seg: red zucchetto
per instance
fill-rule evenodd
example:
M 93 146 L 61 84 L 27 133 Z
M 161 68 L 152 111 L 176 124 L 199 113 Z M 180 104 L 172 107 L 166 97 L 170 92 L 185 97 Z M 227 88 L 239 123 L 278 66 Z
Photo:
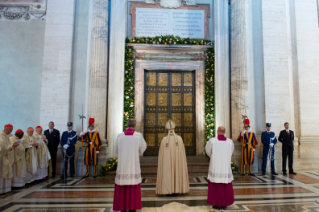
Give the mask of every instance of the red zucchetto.
M 22 133 L 24 132 L 20 129 L 19 129 L 15 132 L 18 133 Z
M 7 124 L 3 127 L 6 128 L 13 128 L 13 125 L 9 124 Z
M 33 130 L 33 127 L 28 127 L 28 130 L 31 129 Z
M 36 129 L 38 129 L 43 128 L 41 126 L 37 126 Z

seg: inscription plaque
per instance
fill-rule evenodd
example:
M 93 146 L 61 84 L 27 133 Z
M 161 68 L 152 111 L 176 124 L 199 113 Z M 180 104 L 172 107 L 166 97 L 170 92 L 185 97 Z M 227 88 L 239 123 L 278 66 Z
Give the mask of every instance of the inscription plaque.
M 189 37 L 194 38 L 205 38 L 205 26 L 204 10 L 185 10 L 181 9 L 177 10 L 167 9 L 140 8 L 139 8 L 136 8 L 136 31 L 135 36 L 140 37 L 145 36 L 153 37 L 163 35 L 167 35 L 171 34 L 175 36 L 179 36 L 183 38 Z

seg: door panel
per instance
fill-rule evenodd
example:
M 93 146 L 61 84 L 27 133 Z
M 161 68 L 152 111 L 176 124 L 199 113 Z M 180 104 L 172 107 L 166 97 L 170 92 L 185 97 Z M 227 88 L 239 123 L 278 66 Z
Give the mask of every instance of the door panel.
M 167 132 L 165 125 L 168 119 L 172 119 L 176 124 L 175 132 L 182 137 L 184 142 L 187 155 L 196 155 L 195 117 L 195 79 L 194 72 L 189 72 L 177 71 L 173 72 L 165 71 L 145 71 L 145 113 L 144 134 L 148 147 L 144 154 L 146 156 L 157 156 L 159 151 L 159 147 L 162 140 L 165 136 Z

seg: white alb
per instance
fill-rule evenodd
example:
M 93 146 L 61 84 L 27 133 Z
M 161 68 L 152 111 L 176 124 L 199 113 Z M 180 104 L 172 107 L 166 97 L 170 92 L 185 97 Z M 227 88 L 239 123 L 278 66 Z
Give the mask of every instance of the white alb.
M 231 157 L 234 150 L 234 146 L 233 141 L 227 138 L 227 140 L 225 141 L 218 140 L 217 138 L 211 138 L 207 143 L 205 149 L 207 154 L 210 158 L 210 163 L 209 168 L 208 179 L 210 182 L 219 183 L 228 183 L 232 182 L 234 178 L 233 177 L 231 166 Z
M 115 183 L 118 185 L 136 185 L 141 183 L 141 177 L 140 158 L 143 154 L 147 146 L 145 141 L 141 133 L 135 132 L 134 131 L 134 135 L 125 135 L 124 133 L 120 133 L 117 138 L 115 146 L 116 153 L 118 154 L 118 164 L 116 174 Z

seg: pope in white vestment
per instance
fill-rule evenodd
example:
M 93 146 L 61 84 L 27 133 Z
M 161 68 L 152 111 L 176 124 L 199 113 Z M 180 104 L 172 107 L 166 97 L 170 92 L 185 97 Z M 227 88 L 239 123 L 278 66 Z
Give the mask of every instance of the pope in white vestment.
M 11 191 L 11 183 L 13 175 L 12 170 L 12 166 L 14 161 L 14 157 L 12 151 L 12 145 L 10 141 L 9 136 L 13 129 L 13 127 L 11 124 L 7 124 L 4 126 L 4 130 L 0 132 L 0 194 L 5 193 Z
M 205 148 L 207 154 L 210 158 L 210 161 L 208 177 L 208 193 L 207 204 L 212 205 L 216 209 L 226 209 L 226 207 L 233 204 L 234 200 L 234 194 L 233 190 L 232 181 L 234 180 L 231 167 L 231 160 L 232 154 L 234 150 L 234 144 L 232 140 L 225 137 L 224 135 L 226 131 L 224 127 L 219 127 L 217 132 L 218 134 L 217 138 L 213 138 L 208 141 Z
M 26 165 L 25 148 L 22 143 L 21 139 L 23 138 L 24 132 L 20 129 L 18 129 L 15 134 L 14 136 L 10 137 L 11 144 L 13 145 L 17 145 L 17 146 L 13 148 L 14 162 L 13 166 L 13 170 L 12 187 L 22 187 L 25 185 L 26 169 Z
M 31 126 L 27 129 L 27 133 L 23 135 L 22 142 L 23 146 L 27 149 L 26 154 L 26 166 L 27 170 L 26 174 L 25 183 L 30 183 L 36 180 L 37 169 L 38 165 L 37 153 L 37 149 L 36 149 L 39 144 L 37 143 L 35 137 L 33 136 L 34 130 Z
M 179 135 L 175 134 L 175 124 L 172 120 L 167 120 L 166 127 L 168 131 L 168 135 L 164 137 L 162 141 L 161 141 L 158 160 L 158 167 L 156 189 L 156 194 L 163 195 L 189 193 L 189 184 L 188 171 L 184 144 L 182 139 Z
M 37 173 L 36 176 L 36 180 L 40 180 L 46 178 L 48 175 L 48 171 L 49 161 L 51 158 L 47 145 L 47 140 L 45 136 L 42 133 L 43 130 L 41 126 L 37 126 L 36 129 L 36 133 L 35 131 L 33 135 L 35 138 L 37 143 L 39 144 L 37 148 L 38 167 Z

